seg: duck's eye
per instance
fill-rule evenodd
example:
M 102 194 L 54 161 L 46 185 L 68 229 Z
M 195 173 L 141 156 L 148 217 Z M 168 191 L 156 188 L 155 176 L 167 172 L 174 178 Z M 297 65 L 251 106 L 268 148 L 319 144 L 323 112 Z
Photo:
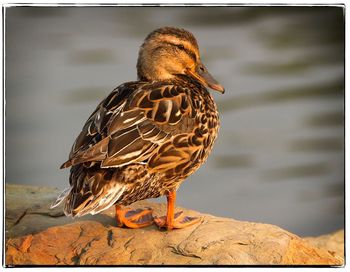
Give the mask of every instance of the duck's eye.
M 202 72 L 206 71 L 205 70 L 203 66 L 199 66 L 199 70 Z
M 177 46 L 179 49 L 184 50 L 185 49 L 183 45 L 181 44 Z

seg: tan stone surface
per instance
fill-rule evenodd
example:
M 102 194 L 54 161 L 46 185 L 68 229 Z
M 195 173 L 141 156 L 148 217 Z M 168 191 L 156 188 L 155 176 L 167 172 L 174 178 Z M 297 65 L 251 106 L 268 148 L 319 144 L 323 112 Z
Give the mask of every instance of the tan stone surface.
M 310 243 L 312 245 L 318 248 L 327 249 L 332 255 L 336 256 L 336 255 L 343 259 L 344 259 L 344 230 L 342 229 L 330 234 L 328 234 L 316 237 L 305 237 L 304 239 Z
M 127 229 L 115 227 L 114 213 L 112 209 L 96 216 L 90 216 L 77 220 L 64 217 L 58 209 L 49 212 L 47 208 L 58 192 L 52 189 L 10 185 L 6 187 L 6 265 L 43 264 L 52 265 L 59 264 L 74 265 L 97 264 L 101 265 L 140 264 L 175 264 L 179 265 L 196 264 L 216 264 L 220 265 L 249 264 L 253 265 L 264 264 L 296 264 L 319 265 L 323 264 L 342 265 L 343 259 L 326 247 L 312 246 L 313 241 L 308 242 L 304 239 L 273 225 L 239 221 L 227 218 L 222 218 L 183 209 L 187 215 L 203 217 L 201 223 L 188 228 L 172 231 L 160 231 L 154 226 L 141 229 Z M 165 213 L 165 205 L 147 202 L 143 201 L 132 205 L 136 207 L 152 207 L 156 216 Z M 337 243 L 343 242 L 337 239 Z

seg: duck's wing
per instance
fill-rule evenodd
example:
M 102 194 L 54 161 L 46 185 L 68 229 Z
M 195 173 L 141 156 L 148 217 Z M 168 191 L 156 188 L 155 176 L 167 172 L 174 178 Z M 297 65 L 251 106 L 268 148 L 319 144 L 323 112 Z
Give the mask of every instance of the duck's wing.
M 88 162 L 101 162 L 101 167 L 118 167 L 135 162 L 147 162 L 153 156 L 157 156 L 157 148 L 176 136 L 193 130 L 195 113 L 192 103 L 188 95 L 189 90 L 174 85 L 148 84 L 144 84 L 140 86 L 133 86 L 134 89 L 125 91 L 125 87 L 120 87 L 102 102 L 88 120 L 73 146 L 69 160 L 61 167 L 67 167 L 81 163 Z
M 95 110 L 90 116 L 84 125 L 81 132 L 76 139 L 71 149 L 69 156 L 69 160 L 62 165 L 61 168 L 65 168 L 73 165 L 72 160 L 78 156 L 78 154 L 83 154 L 87 150 L 94 146 L 107 136 L 106 129 L 106 125 L 112 116 L 120 111 L 125 105 L 125 103 L 132 92 L 135 91 L 137 84 L 134 82 L 130 82 L 116 88 L 99 104 Z

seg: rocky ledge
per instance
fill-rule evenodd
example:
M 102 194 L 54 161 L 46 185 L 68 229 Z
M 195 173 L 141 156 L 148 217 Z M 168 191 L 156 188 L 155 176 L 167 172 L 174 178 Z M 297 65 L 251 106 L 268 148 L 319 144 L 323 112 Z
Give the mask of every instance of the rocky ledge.
M 6 266 L 27 265 L 188 265 L 214 264 L 219 265 L 259 265 L 263 264 L 282 265 L 343 265 L 344 259 L 344 232 L 340 231 L 333 234 L 319 237 L 301 238 L 274 225 L 241 221 L 227 218 L 222 218 L 181 208 L 187 215 L 203 217 L 201 223 L 184 229 L 169 231 L 159 231 L 156 226 L 139 229 L 128 229 L 115 227 L 114 211 L 110 209 L 103 213 L 95 216 L 87 216 L 80 219 L 73 219 L 65 217 L 59 208 L 55 210 L 47 209 L 59 191 L 50 188 L 15 185 L 6 185 Z M 159 204 L 142 201 L 132 205 L 136 207 L 151 207 L 157 216 L 165 213 L 165 204 Z

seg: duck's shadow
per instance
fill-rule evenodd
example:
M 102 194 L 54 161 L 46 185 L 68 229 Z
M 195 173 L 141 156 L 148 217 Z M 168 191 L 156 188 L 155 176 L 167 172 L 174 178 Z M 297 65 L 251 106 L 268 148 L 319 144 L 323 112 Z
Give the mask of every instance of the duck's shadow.
M 41 204 L 43 205 L 33 206 L 24 210 L 22 208 L 17 210 L 7 211 L 6 216 L 6 231 L 5 236 L 6 242 L 9 239 L 32 234 L 33 235 L 41 232 L 53 227 L 58 227 L 83 222 L 100 223 L 104 228 L 109 229 L 115 228 L 125 231 L 134 231 L 141 230 L 147 232 L 159 231 L 162 232 L 167 232 L 167 229 L 161 229 L 155 224 L 137 229 L 132 229 L 125 227 L 118 227 L 115 216 L 115 212 L 112 208 L 95 215 L 86 215 L 78 218 L 66 217 L 63 212 L 61 207 L 57 207 L 53 209 L 49 209 L 50 204 Z M 152 203 L 140 201 L 131 205 L 130 208 L 135 209 L 145 209 L 145 207 L 153 210 L 153 216 L 159 216 L 165 214 L 165 204 Z
M 116 225 L 116 221 L 115 217 L 110 215 L 104 214 L 99 214 L 95 215 L 89 215 L 79 219 L 79 221 L 92 221 L 100 223 L 106 228 L 117 228 L 125 230 L 132 230 L 134 229 L 123 226 L 125 227 L 119 227 Z M 156 230 L 162 232 L 166 232 L 167 230 L 162 228 L 161 230 L 155 223 L 149 226 L 140 228 L 141 229 L 144 231 L 152 231 Z M 73 222 L 75 221 L 73 218 Z
M 14 224 L 9 224 L 6 230 L 6 241 L 11 238 L 14 238 L 32 234 L 33 235 L 41 232 L 53 227 L 57 227 L 64 226 L 81 222 L 88 222 L 86 221 L 102 224 L 106 229 L 115 228 L 119 228 L 124 230 L 131 229 L 122 227 L 122 228 L 116 226 L 116 220 L 114 215 L 105 214 L 87 215 L 79 218 L 75 218 L 67 217 L 64 215 L 56 215 L 54 216 L 47 213 L 31 212 L 27 212 L 25 216 L 18 223 Z M 158 228 L 155 224 L 147 227 L 142 228 L 143 231 L 151 231 L 158 230 Z

